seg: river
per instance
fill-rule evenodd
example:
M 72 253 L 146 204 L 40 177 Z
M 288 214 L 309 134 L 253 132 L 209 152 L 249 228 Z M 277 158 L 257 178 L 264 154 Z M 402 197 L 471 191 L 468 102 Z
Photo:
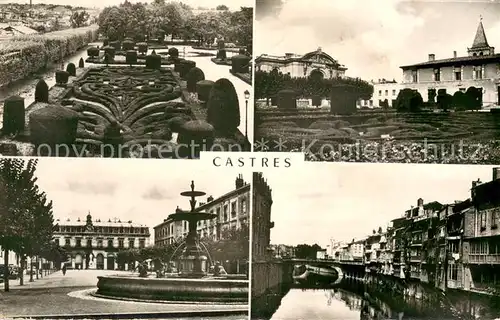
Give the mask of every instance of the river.
M 356 319 L 367 320 L 395 319 L 402 320 L 410 319 L 415 320 L 441 320 L 456 319 L 469 320 L 473 319 L 488 320 L 500 319 L 500 306 L 498 297 L 491 297 L 455 291 L 445 294 L 437 290 L 417 285 L 423 294 L 418 299 L 414 296 L 401 295 L 393 290 L 386 290 L 388 286 L 372 286 L 362 282 L 342 280 L 340 284 L 331 287 L 319 289 L 311 289 L 293 288 L 282 298 L 281 303 L 270 319 L 275 320 L 352 320 Z
M 221 78 L 226 78 L 232 82 L 238 95 L 240 110 L 240 116 L 241 120 L 239 130 L 244 134 L 247 120 L 246 117 L 246 108 L 244 94 L 245 90 L 252 92 L 251 86 L 233 75 L 229 71 L 231 66 L 217 65 L 211 61 L 212 56 L 195 56 L 194 52 L 211 53 L 215 55 L 216 51 L 194 49 L 189 46 L 169 46 L 178 48 L 180 57 L 183 57 L 186 53 L 186 58 L 196 62 L 197 67 L 203 70 L 206 79 L 215 81 Z M 14 82 L 9 85 L 0 88 L 0 115 L 3 111 L 3 101 L 8 97 L 14 95 L 18 95 L 24 98 L 26 107 L 34 101 L 34 93 L 36 84 L 42 77 L 50 88 L 55 84 L 55 71 L 61 69 L 62 65 L 65 68 L 68 63 L 73 63 L 77 66 L 80 59 L 86 60 L 88 57 L 87 52 L 87 48 L 85 48 L 64 59 L 63 63 L 56 63 L 45 70 L 33 75 L 32 77 Z M 248 117 L 252 119 L 253 113 L 250 108 L 253 106 L 252 93 L 248 103 L 249 108 L 248 113 Z M 249 141 L 253 141 L 253 127 L 248 126 L 248 135 Z M 238 53 L 227 52 L 228 57 Z M 102 45 L 102 43 L 95 42 L 89 45 Z M 91 66 L 92 64 L 85 63 L 85 66 Z M 165 49 L 160 50 L 165 52 Z M 253 123 L 250 120 L 249 124 Z

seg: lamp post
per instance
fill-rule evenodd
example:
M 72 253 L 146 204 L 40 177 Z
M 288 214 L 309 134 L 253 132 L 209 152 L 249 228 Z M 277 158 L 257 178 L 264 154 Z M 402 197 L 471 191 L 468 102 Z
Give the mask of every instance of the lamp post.
M 247 90 L 244 91 L 245 103 L 245 136 L 248 140 L 248 101 L 250 97 L 250 92 Z

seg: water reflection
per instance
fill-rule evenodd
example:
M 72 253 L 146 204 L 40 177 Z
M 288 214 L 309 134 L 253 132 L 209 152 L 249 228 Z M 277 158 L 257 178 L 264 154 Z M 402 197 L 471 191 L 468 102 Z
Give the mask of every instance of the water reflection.
M 452 292 L 446 295 L 431 288 L 425 288 L 418 284 L 418 289 L 421 293 L 418 298 L 406 294 L 408 287 L 400 292 L 400 288 L 396 288 L 394 283 L 390 286 L 372 286 L 362 282 L 342 280 L 340 284 L 330 287 L 314 288 L 316 289 L 293 288 L 284 296 L 279 307 L 270 319 L 274 320 L 325 319 L 341 319 L 349 320 L 353 319 L 368 320 L 395 319 L 402 320 L 419 319 L 426 320 L 433 319 L 438 320 L 456 319 L 467 320 L 476 319 L 487 320 L 500 319 L 500 310 L 497 297 L 480 297 L 461 292 Z

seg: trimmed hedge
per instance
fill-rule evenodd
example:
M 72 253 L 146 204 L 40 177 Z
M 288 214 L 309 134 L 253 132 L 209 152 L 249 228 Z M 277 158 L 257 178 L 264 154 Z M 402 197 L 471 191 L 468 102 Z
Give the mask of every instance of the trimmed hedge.
M 76 67 L 73 63 L 69 63 L 66 68 L 66 70 L 69 74 L 71 76 L 76 76 Z
M 60 85 L 64 85 L 67 84 L 69 79 L 70 73 L 66 71 L 60 70 L 59 70 L 55 72 L 56 84 Z
M 277 107 L 281 109 L 296 109 L 297 107 L 297 93 L 293 90 L 286 89 L 279 91 L 277 94 Z
M 142 54 L 146 54 L 148 50 L 148 44 L 144 42 L 139 42 L 141 43 L 137 43 L 138 51 L 138 52 Z
M 196 90 L 198 97 L 199 100 L 205 102 L 209 100 L 210 92 L 214 84 L 214 82 L 210 80 L 201 80 L 196 83 Z
M 186 76 L 187 84 L 187 88 L 188 92 L 197 92 L 196 88 L 199 81 L 205 80 L 205 76 L 203 72 L 200 68 L 194 67 L 188 72 Z
M 134 50 L 128 50 L 126 53 L 126 63 L 130 64 L 134 64 L 137 63 L 137 56 L 138 56 L 136 51 Z
M 48 103 L 49 97 L 49 89 L 47 83 L 42 79 L 40 79 L 37 84 L 35 88 L 35 102 L 41 102 Z
M 80 58 L 79 63 L 79 68 L 84 68 L 85 66 L 85 64 L 83 58 Z
M 251 58 L 245 55 L 241 55 L 232 56 L 231 61 L 232 69 L 231 69 L 233 73 L 248 73 L 249 71 L 249 65 Z
M 25 109 L 24 98 L 17 96 L 11 96 L 6 99 L 4 103 L 3 124 L 3 134 L 16 134 L 23 131 L 25 124 Z
M 172 58 L 177 58 L 179 57 L 179 53 L 177 48 L 173 47 L 169 49 L 168 50 L 168 55 Z
M 52 105 L 32 112 L 29 116 L 30 140 L 36 145 L 46 144 L 50 146 L 53 146 L 57 144 L 64 144 L 69 145 L 73 144 L 76 138 L 78 119 L 78 113 L 69 109 L 60 106 Z
M 207 102 L 207 121 L 214 126 L 217 131 L 227 133 L 234 133 L 240 124 L 240 114 L 238 97 L 233 84 L 227 79 L 223 78 L 216 81 L 211 89 L 209 98 Z
M 184 158 L 199 158 L 200 150 L 210 150 L 215 139 L 215 131 L 213 125 L 201 120 L 194 120 L 184 123 L 180 128 L 177 142 L 180 144 L 179 155 Z
M 145 68 L 148 69 L 154 69 L 159 70 L 161 67 L 161 56 L 151 54 L 153 55 L 150 55 L 146 56 L 145 64 Z
M 76 52 L 91 42 L 96 40 L 98 35 L 97 31 L 98 27 L 94 26 L 56 31 L 43 34 L 15 36 L 11 39 L 2 41 L 0 48 L 0 86 L 5 85 L 13 81 L 22 79 L 48 65 L 49 63 L 59 61 L 63 58 Z
M 341 84 L 332 86 L 331 90 L 330 101 L 331 105 L 330 112 L 334 114 L 343 115 L 348 115 L 353 114 L 357 112 L 357 108 L 356 103 L 359 96 L 358 90 L 359 90 L 356 86 L 345 84 Z

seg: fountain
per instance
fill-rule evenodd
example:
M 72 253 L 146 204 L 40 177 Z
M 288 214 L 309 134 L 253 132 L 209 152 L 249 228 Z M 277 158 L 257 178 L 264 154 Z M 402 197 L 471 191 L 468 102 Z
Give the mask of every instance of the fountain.
M 173 301 L 196 302 L 248 303 L 249 281 L 245 279 L 238 279 L 233 275 L 209 275 L 208 270 L 208 258 L 201 248 L 196 230 L 198 221 L 214 219 L 218 215 L 196 211 L 196 197 L 205 196 L 205 192 L 195 190 L 194 181 L 191 181 L 191 191 L 182 192 L 181 195 L 190 198 L 191 211 L 178 210 L 169 216 L 171 220 L 188 222 L 188 232 L 185 242 L 185 246 L 177 261 L 180 270 L 178 274 L 168 276 L 164 278 L 155 278 L 117 275 L 111 276 L 98 276 L 98 289 L 94 296 L 106 298 L 127 299 L 138 301 L 169 302 Z

